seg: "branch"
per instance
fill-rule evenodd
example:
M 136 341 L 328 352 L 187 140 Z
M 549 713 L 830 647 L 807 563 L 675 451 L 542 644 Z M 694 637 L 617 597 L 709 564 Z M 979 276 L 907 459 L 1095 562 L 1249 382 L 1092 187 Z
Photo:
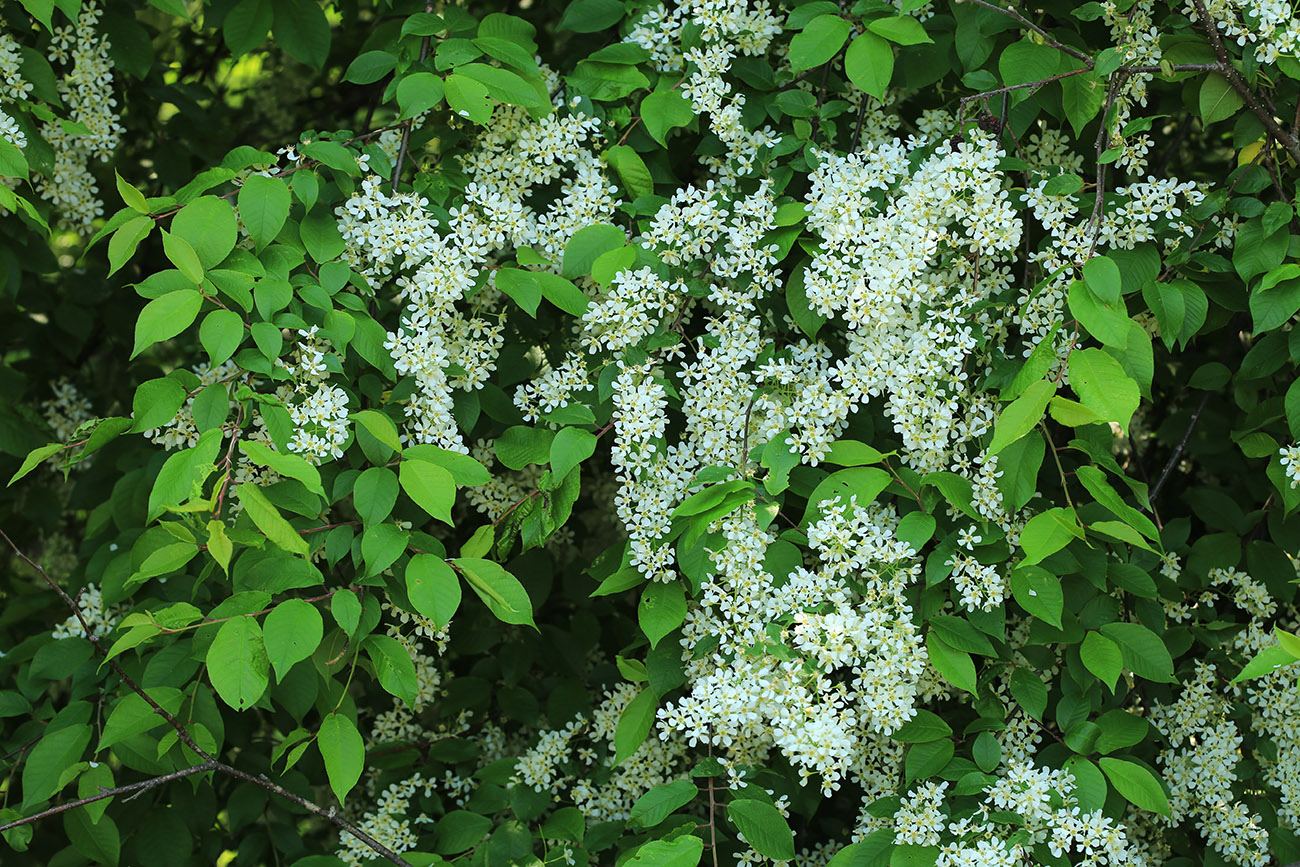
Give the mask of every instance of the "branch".
M 1209 14 L 1203 0 L 1190 0 L 1201 23 L 1206 30 L 1209 41 L 1221 65 L 1220 71 L 1272 136 L 1287 149 L 1293 159 L 1300 165 L 1300 144 L 1293 135 L 1284 130 L 1269 111 L 1261 104 L 1252 90 L 1232 63 L 1219 35 L 1217 23 Z
M 414 867 L 410 863 L 338 814 L 337 807 L 324 808 L 295 794 L 262 775 L 255 776 L 220 761 L 197 744 L 179 719 L 156 703 L 124 670 L 115 659 L 108 659 L 108 653 L 91 630 L 75 601 L 41 566 L 24 553 L 1 528 L 0 536 L 12 549 L 17 557 L 37 572 L 71 609 L 82 627 L 86 638 L 124 682 L 176 730 L 179 740 L 205 761 L 201 764 L 193 767 L 178 775 L 185 776 L 205 770 L 212 770 L 258 786 L 287 800 L 326 820 L 360 840 L 377 854 L 399 867 Z M 176 777 L 166 775 L 144 783 L 160 784 Z M 54 810 L 29 818 L 34 819 L 60 810 Z M 135 784 L 141 788 L 149 788 L 143 784 Z
M 24 825 L 91 803 L 131 792 L 139 793 L 177 779 L 216 769 L 218 764 L 210 760 L 200 764 L 142 781 L 113 788 L 102 788 L 99 794 L 56 805 L 38 813 L 0 825 L 0 833 Z
M 1153 504 L 1156 498 L 1172 471 L 1188 442 L 1210 397 L 1211 391 L 1205 391 L 1197 407 L 1193 413 L 1186 429 L 1180 441 L 1165 466 L 1159 478 L 1148 496 L 1148 504 Z
M 395 162 L 391 182 L 391 190 L 393 194 L 397 193 L 403 166 L 408 150 L 409 140 L 414 118 L 409 118 L 403 122 L 402 133 L 398 152 Z M 422 41 L 419 56 L 419 64 L 423 64 L 428 57 L 430 46 L 430 36 L 425 36 Z M 435 6 L 434 0 L 426 0 L 425 7 L 425 13 L 433 13 Z
M 1035 24 L 1014 8 L 1007 8 L 985 0 L 955 0 L 959 3 L 972 3 L 1008 16 L 1040 36 L 1053 47 L 1085 63 L 1091 68 L 1094 60 L 1085 53 L 1059 42 L 1041 27 Z

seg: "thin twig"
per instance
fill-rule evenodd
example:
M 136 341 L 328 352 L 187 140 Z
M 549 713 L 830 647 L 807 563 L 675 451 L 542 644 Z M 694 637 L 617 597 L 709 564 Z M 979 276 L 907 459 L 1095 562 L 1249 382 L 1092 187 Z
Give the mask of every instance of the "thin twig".
M 1300 164 L 1300 141 L 1281 127 L 1269 110 L 1263 106 L 1237 69 L 1232 65 L 1230 57 L 1221 40 L 1216 21 L 1209 15 L 1203 0 L 1190 0 L 1205 31 L 1212 47 L 1221 64 L 1220 71 L 1271 135 L 1286 148 L 1296 162 Z
M 1039 35 L 1051 46 L 1087 64 L 1090 68 L 1093 64 L 1092 58 L 1085 53 L 1062 43 L 1057 40 L 1041 27 L 1035 24 L 1014 8 L 1003 7 L 985 0 L 955 0 L 959 3 L 972 3 L 1008 16 Z
M 31 823 L 78 807 L 126 793 L 135 793 L 132 797 L 157 786 L 198 773 L 215 770 L 218 763 L 211 761 L 207 761 L 194 766 L 134 783 L 112 788 L 102 788 L 99 794 L 56 805 L 38 813 L 15 820 L 0 826 L 0 832 Z
M 1160 491 L 1166 482 L 1189 440 L 1209 399 L 1211 392 L 1205 391 L 1197 407 L 1193 413 L 1186 429 L 1180 441 L 1165 466 L 1159 478 L 1149 494 L 1148 503 L 1153 504 Z
M 401 140 L 391 179 L 391 188 L 393 195 L 397 192 L 404 162 L 408 151 L 409 141 L 414 118 L 409 118 L 403 122 Z M 419 56 L 419 64 L 422 65 L 428 57 L 430 46 L 430 36 L 425 36 L 422 41 Z M 426 0 L 425 7 L 425 13 L 433 13 L 435 6 L 434 0 Z

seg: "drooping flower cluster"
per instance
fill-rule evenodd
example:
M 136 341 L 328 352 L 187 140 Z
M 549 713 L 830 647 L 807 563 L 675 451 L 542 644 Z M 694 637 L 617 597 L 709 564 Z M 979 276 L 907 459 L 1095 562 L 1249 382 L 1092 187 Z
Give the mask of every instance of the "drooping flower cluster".
M 40 175 L 36 186 L 43 197 L 52 203 L 64 224 L 84 234 L 90 234 L 93 220 L 103 212 L 103 203 L 98 197 L 98 185 L 87 164 L 92 160 L 106 162 L 115 150 L 124 130 L 115 111 L 118 102 L 113 94 L 113 74 L 107 37 L 97 30 L 103 12 L 95 2 L 82 3 L 76 24 L 55 28 L 50 45 L 50 61 L 67 69 L 58 84 L 59 95 L 68 110 L 68 119 L 78 126 L 74 130 L 57 121 L 41 124 L 41 135 L 53 149 L 53 168 L 49 175 Z

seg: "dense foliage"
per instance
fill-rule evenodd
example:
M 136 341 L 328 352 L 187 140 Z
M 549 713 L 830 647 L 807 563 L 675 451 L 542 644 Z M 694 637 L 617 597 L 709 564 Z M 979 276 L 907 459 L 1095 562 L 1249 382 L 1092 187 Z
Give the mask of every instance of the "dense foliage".
M 1300 387 L 1300 220 L 1300 23 L 1282 0 L 681 0 L 489 0 L 3 0 L 0 15 L 0 472 L 12 482 L 0 495 L 0 823 L 4 865 L 627 865 L 1250 865 L 1300 860 L 1300 611 Z

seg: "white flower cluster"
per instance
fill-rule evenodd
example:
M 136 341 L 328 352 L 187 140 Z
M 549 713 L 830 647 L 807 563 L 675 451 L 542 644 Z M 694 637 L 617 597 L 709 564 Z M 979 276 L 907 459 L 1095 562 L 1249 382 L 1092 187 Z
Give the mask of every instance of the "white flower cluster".
M 73 614 L 53 629 L 52 638 L 57 639 L 76 637 L 93 637 L 97 639 L 105 637 L 115 628 L 116 624 L 126 612 L 126 606 L 116 605 L 105 607 L 100 588 L 91 582 L 78 596 L 76 600 L 82 619 Z M 82 626 L 81 619 L 85 620 L 89 633 Z
M 94 418 L 93 407 L 89 400 L 82 396 L 71 382 L 64 378 L 51 384 L 53 397 L 41 402 L 41 413 L 46 423 L 51 429 L 56 441 L 68 443 L 82 424 Z M 93 460 L 93 455 L 78 462 L 73 466 L 85 470 Z M 51 469 L 57 469 L 56 464 L 50 464 Z
M 589 822 L 626 821 L 635 800 L 649 789 L 682 777 L 685 742 L 680 738 L 647 739 L 633 754 L 611 768 L 616 751 L 614 737 L 620 717 L 638 691 L 636 685 L 624 683 L 607 692 L 589 718 L 579 715 L 562 727 L 541 732 L 534 745 L 521 756 L 515 767 L 514 785 L 528 785 L 538 791 L 556 792 L 568 787 L 568 796 Z M 590 778 L 598 769 L 605 781 L 598 784 Z M 585 738 L 582 746 L 575 745 Z
M 389 785 L 379 797 L 374 809 L 364 815 L 356 824 L 364 832 L 397 854 L 412 850 L 417 846 L 420 833 L 428 833 L 415 826 L 433 823 L 433 819 L 420 812 L 414 819 L 407 817 L 413 801 L 419 792 L 428 798 L 438 782 L 417 772 L 409 778 Z M 372 862 L 375 853 L 368 844 L 350 834 L 341 834 L 339 839 L 340 847 L 334 855 L 350 867 L 361 867 Z
M 0 103 L 26 99 L 34 85 L 24 79 L 21 72 L 22 60 L 20 45 L 8 34 L 0 32 Z M 10 115 L 0 109 L 0 138 L 20 149 L 27 147 L 26 135 Z
M 319 336 L 317 326 L 301 331 L 291 361 L 277 360 L 294 382 L 293 388 L 282 387 L 277 395 L 286 401 L 295 430 L 288 444 L 289 451 L 301 454 L 308 460 L 316 464 L 343 456 L 342 446 L 349 438 L 349 397 L 342 388 L 329 384 L 330 367 L 326 359 L 331 350 L 328 340 Z
M 1077 856 L 1069 861 L 1079 867 L 1122 864 L 1140 867 L 1146 863 L 1140 852 L 1131 846 L 1124 827 L 1103 816 L 1100 810 L 1082 811 L 1078 805 L 1075 780 L 1069 772 L 1036 766 L 1028 758 L 1009 762 L 1001 776 L 984 790 L 984 799 L 972 814 L 953 820 L 944 809 L 948 782 L 926 781 L 912 790 L 892 818 L 896 844 L 941 847 L 935 867 L 1014 867 L 1033 862 L 1033 845 L 1045 844 L 1056 859 L 1071 851 Z M 1012 826 L 1005 825 L 1006 814 L 1015 814 L 1019 820 Z
M 1300 445 L 1293 444 L 1279 449 L 1279 459 L 1292 488 L 1300 486 Z
M 98 198 L 98 185 L 86 164 L 93 158 L 106 163 L 116 148 L 124 130 L 115 111 L 117 101 L 113 94 L 113 75 L 107 37 L 95 31 L 103 12 L 95 2 L 82 3 L 75 25 L 55 28 L 49 49 L 51 62 L 68 67 L 58 85 L 59 95 L 68 110 L 68 119 L 80 128 L 70 130 L 58 121 L 43 123 L 40 135 L 53 147 L 54 161 L 52 173 L 38 177 L 37 189 L 56 209 L 65 225 L 84 234 L 91 232 L 93 220 L 103 213 L 103 203 Z
M 1283 55 L 1294 57 L 1300 47 L 1300 20 L 1296 19 L 1294 5 L 1286 0 L 1205 0 L 1205 10 L 1225 39 L 1235 41 L 1238 46 L 1252 48 L 1255 60 L 1262 64 L 1274 63 Z M 1183 8 L 1183 14 L 1195 21 L 1198 17 L 1195 5 L 1188 1 Z
M 680 731 L 691 744 L 706 742 L 742 764 L 759 764 L 774 745 L 796 767 L 804 781 L 817 774 L 827 795 L 865 763 L 863 752 L 874 745 L 869 733 L 888 734 L 912 717 L 928 658 L 903 590 L 921 571 L 914 549 L 896 539 L 897 516 L 891 507 L 836 501 L 823 504 L 824 517 L 808 530 L 809 543 L 822 562 L 816 571 L 798 567 L 781 583 L 764 566 L 765 553 L 775 537 L 758 525 L 749 507 L 726 521 L 711 557 L 715 571 L 703 584 L 699 608 L 688 613 L 681 644 L 688 649 L 716 637 L 718 645 L 710 655 L 686 661 L 690 693 L 659 710 L 661 738 Z M 767 624 L 787 623 L 777 639 Z
M 1241 757 L 1242 737 L 1235 723 L 1229 718 L 1230 704 L 1219 687 L 1216 666 L 1197 660 L 1195 677 L 1185 683 L 1178 699 L 1170 705 L 1154 704 L 1149 718 L 1169 743 L 1159 756 L 1162 774 L 1170 790 L 1170 825 L 1191 819 L 1214 848 L 1243 867 L 1264 867 L 1270 863 L 1268 836 L 1260 818 L 1231 791 L 1236 778 L 1235 769 Z
M 625 40 L 650 50 L 652 60 L 661 73 L 687 71 L 679 85 L 697 115 L 709 115 L 709 128 L 727 148 L 726 158 L 704 157 L 701 162 L 720 174 L 742 176 L 751 174 L 761 151 L 776 145 L 781 138 L 769 125 L 757 130 L 747 129 L 741 118 L 746 99 L 743 93 L 732 93 L 732 85 L 724 77 L 738 54 L 757 55 L 766 52 L 773 38 L 782 32 L 781 24 L 767 0 L 750 3 L 731 0 L 687 0 L 669 10 L 662 5 L 648 7 Z M 683 27 L 688 23 L 698 30 L 698 46 L 683 50 Z
M 898 139 L 868 148 L 863 154 L 827 155 L 812 176 L 808 224 L 823 237 L 823 250 L 813 257 L 804 278 L 809 305 L 824 316 L 839 316 L 847 327 L 848 354 L 833 365 L 832 376 L 839 386 L 829 413 L 840 421 L 871 397 L 885 397 L 885 410 L 903 441 L 905 460 L 920 472 L 964 466 L 964 446 L 992 429 L 995 407 L 974 393 L 970 379 L 976 344 L 968 317 L 975 304 L 1007 287 L 1011 274 L 1005 264 L 1021 239 L 1022 223 L 1012 208 L 997 164 L 1002 152 L 992 140 L 975 134 L 970 141 L 939 147 L 910 172 L 913 155 Z M 977 323 L 996 334 L 994 323 L 983 313 Z

